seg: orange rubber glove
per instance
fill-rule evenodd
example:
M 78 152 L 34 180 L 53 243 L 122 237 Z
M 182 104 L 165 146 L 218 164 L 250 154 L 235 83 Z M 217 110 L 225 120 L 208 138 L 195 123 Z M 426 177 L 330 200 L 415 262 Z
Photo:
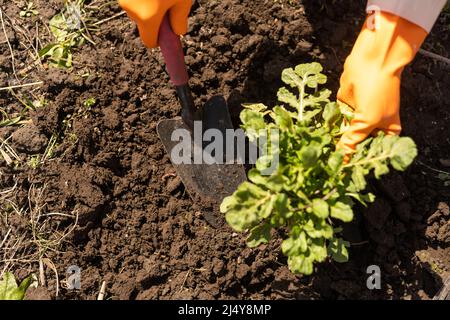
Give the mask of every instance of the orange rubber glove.
M 356 145 L 372 134 L 376 133 L 380 130 L 391 135 L 400 134 L 401 128 L 399 111 L 400 101 L 400 91 L 401 75 L 404 67 L 412 61 L 427 35 L 426 31 L 417 25 L 395 15 L 384 12 L 380 12 L 368 17 L 350 55 L 345 62 L 344 69 L 340 82 L 340 89 L 337 96 L 338 102 L 342 102 L 354 109 L 355 114 L 349 128 L 343 135 L 337 148 L 343 148 L 347 154 L 354 152 Z
M 126 11 L 130 18 L 136 22 L 138 27 L 141 38 L 146 46 L 150 48 L 154 48 L 158 46 L 158 40 L 159 28 L 166 13 L 169 12 L 169 15 L 172 28 L 175 33 L 179 35 L 185 34 L 187 30 L 187 20 L 192 4 L 192 0 L 119 0 L 120 6 Z

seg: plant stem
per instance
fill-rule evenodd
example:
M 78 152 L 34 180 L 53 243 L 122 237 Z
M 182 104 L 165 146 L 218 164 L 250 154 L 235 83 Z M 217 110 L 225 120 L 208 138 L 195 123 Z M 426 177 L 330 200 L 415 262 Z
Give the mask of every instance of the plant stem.
M 307 77 L 305 77 L 302 81 L 301 85 L 298 88 L 300 92 L 300 101 L 298 119 L 299 121 L 303 121 L 303 115 L 304 103 L 305 89 L 306 81 Z
M 389 153 L 388 155 L 383 155 L 369 159 L 359 161 L 354 163 L 350 163 L 343 166 L 343 168 L 345 168 L 352 167 L 357 165 L 361 165 L 373 162 L 374 161 L 382 160 L 386 159 L 390 157 Z

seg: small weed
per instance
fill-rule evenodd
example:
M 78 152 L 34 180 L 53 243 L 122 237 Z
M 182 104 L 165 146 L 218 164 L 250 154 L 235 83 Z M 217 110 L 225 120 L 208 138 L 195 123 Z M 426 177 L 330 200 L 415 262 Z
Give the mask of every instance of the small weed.
M 31 156 L 27 164 L 28 164 L 29 167 L 33 169 L 37 169 L 39 166 L 41 162 L 40 161 L 40 156 L 38 155 L 35 155 Z
M 48 105 L 48 101 L 45 98 L 41 97 L 41 98 L 34 100 L 32 103 L 35 109 L 47 106 Z
M 87 41 L 94 45 L 95 45 L 90 36 L 90 31 L 94 31 L 92 19 L 84 8 L 84 4 L 85 0 L 79 0 L 77 1 L 66 1 L 63 11 L 57 14 L 50 20 L 49 25 L 51 31 L 56 40 L 57 41 L 46 46 L 39 51 L 39 56 L 43 58 L 46 57 L 50 65 L 54 67 L 65 68 L 71 68 L 73 65 L 73 57 L 72 52 L 74 48 L 80 47 Z
M 31 1 L 29 1 L 25 7 L 23 7 L 19 14 L 21 18 L 26 18 L 38 15 L 39 13 L 36 9 L 34 3 Z
M 83 102 L 83 106 L 89 109 L 95 105 L 97 101 L 96 100 L 96 99 L 92 97 L 90 98 L 89 98 Z
M 43 156 L 41 162 L 44 162 L 45 160 L 53 158 L 54 154 L 54 151 L 57 146 L 58 139 L 59 135 L 56 133 L 54 133 L 51 137 Z
M 68 136 L 69 141 L 73 144 L 75 144 L 78 140 L 78 136 L 74 133 L 70 133 Z

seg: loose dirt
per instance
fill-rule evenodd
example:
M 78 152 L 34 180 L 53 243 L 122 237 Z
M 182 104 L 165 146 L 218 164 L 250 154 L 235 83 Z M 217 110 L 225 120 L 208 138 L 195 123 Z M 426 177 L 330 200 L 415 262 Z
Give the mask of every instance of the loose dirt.
M 419 56 L 404 73 L 402 91 L 402 108 L 403 134 L 414 138 L 420 150 L 418 161 L 404 174 L 393 174 L 372 186 L 379 198 L 368 208 L 359 208 L 358 218 L 345 231 L 352 245 L 350 262 L 345 264 L 322 263 L 312 277 L 292 276 L 280 251 L 280 239 L 254 249 L 245 248 L 245 238 L 225 226 L 215 230 L 207 223 L 186 192 L 157 136 L 156 125 L 159 119 L 176 117 L 180 110 L 158 50 L 148 50 L 141 44 L 135 27 L 124 15 L 101 25 L 100 32 L 93 34 L 96 47 L 88 44 L 74 53 L 75 68 L 70 72 L 48 68 L 31 71 L 30 76 L 45 83 L 34 92 L 44 94 L 48 104 L 32 113 L 32 123 L 20 128 L 0 128 L 0 135 L 3 140 L 12 135 L 11 144 L 21 159 L 43 152 L 54 132 L 61 130 L 63 121 L 70 121 L 70 125 L 50 160 L 34 169 L 26 165 L 16 167 L 0 161 L 0 186 L 5 189 L 16 185 L 14 196 L 9 199 L 28 212 L 40 203 L 42 212 L 70 214 L 77 217 L 77 227 L 61 241 L 58 251 L 46 250 L 42 251 L 55 266 L 60 278 L 64 279 L 68 265 L 77 265 L 82 269 L 81 291 L 67 290 L 62 282 L 58 299 L 95 299 L 104 280 L 107 285 L 107 297 L 118 299 L 343 299 L 428 299 L 438 291 L 443 275 L 450 271 L 449 189 L 435 170 L 446 171 L 441 162 L 450 159 L 449 93 L 450 81 L 448 69 L 433 60 Z M 282 69 L 304 62 L 318 61 L 323 64 L 329 79 L 329 88 L 336 92 L 345 57 L 349 54 L 364 17 L 364 1 L 341 0 L 332 2 L 305 0 L 290 5 L 285 1 L 195 0 L 190 20 L 189 34 L 183 38 L 191 86 L 198 105 L 204 104 L 211 95 L 220 94 L 226 96 L 236 127 L 242 103 L 255 102 L 274 103 Z M 442 16 L 424 47 L 441 55 L 448 55 L 450 47 L 448 28 L 450 17 Z M 0 240 L 10 227 L 16 235 L 29 232 L 30 217 L 12 212 L 8 221 L 3 220 L 0 225 Z M 12 78 L 10 54 L 0 35 L 0 84 L 7 84 Z M 382 272 L 382 289 L 371 291 L 366 288 L 367 266 L 380 265 Z M 27 55 L 20 43 L 18 31 L 8 28 L 8 34 L 16 56 L 16 68 L 24 67 Z M 54 270 L 44 267 L 48 290 L 33 291 L 30 297 L 55 297 L 56 284 Z M 61 9 L 60 1 L 34 1 L 44 22 Z M 71 227 L 76 219 L 60 215 L 51 220 L 46 227 L 61 233 Z M 0 91 L 0 106 L 11 114 L 21 106 L 7 91 Z M 14 3 L 1 4 L 8 16 L 31 30 L 33 24 L 19 19 L 19 9 Z M 25 276 L 28 270 L 38 273 L 38 263 L 12 265 L 17 276 Z M 101 9 L 98 19 L 106 18 L 120 12 L 116 6 Z M 81 105 L 91 96 L 97 103 L 87 111 Z M 36 241 L 21 248 L 21 253 L 36 251 Z M 29 189 L 39 190 L 39 195 L 29 200 Z M 423 261 L 431 261 L 438 267 L 430 267 Z

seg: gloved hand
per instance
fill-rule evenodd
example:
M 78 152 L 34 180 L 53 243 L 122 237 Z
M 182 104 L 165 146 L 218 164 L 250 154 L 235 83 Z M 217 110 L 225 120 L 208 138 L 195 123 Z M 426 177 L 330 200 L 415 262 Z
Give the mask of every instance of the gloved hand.
M 175 33 L 179 35 L 185 34 L 187 30 L 187 20 L 192 4 L 192 0 L 119 0 L 120 6 L 126 11 L 130 18 L 136 22 L 138 27 L 141 38 L 146 46 L 150 48 L 154 48 L 158 46 L 158 34 L 161 23 L 166 13 L 169 12 L 169 16 L 172 28 Z
M 343 148 L 347 154 L 354 152 L 356 145 L 372 133 L 376 133 L 380 130 L 391 135 L 399 134 L 401 130 L 400 115 L 399 116 L 401 75 L 405 66 L 412 61 L 427 35 L 427 31 L 415 24 L 395 15 L 384 12 L 380 12 L 368 17 L 350 55 L 345 62 L 344 69 L 340 82 L 340 89 L 337 96 L 339 102 L 345 103 L 354 109 L 355 114 L 349 128 L 343 135 L 337 148 Z

